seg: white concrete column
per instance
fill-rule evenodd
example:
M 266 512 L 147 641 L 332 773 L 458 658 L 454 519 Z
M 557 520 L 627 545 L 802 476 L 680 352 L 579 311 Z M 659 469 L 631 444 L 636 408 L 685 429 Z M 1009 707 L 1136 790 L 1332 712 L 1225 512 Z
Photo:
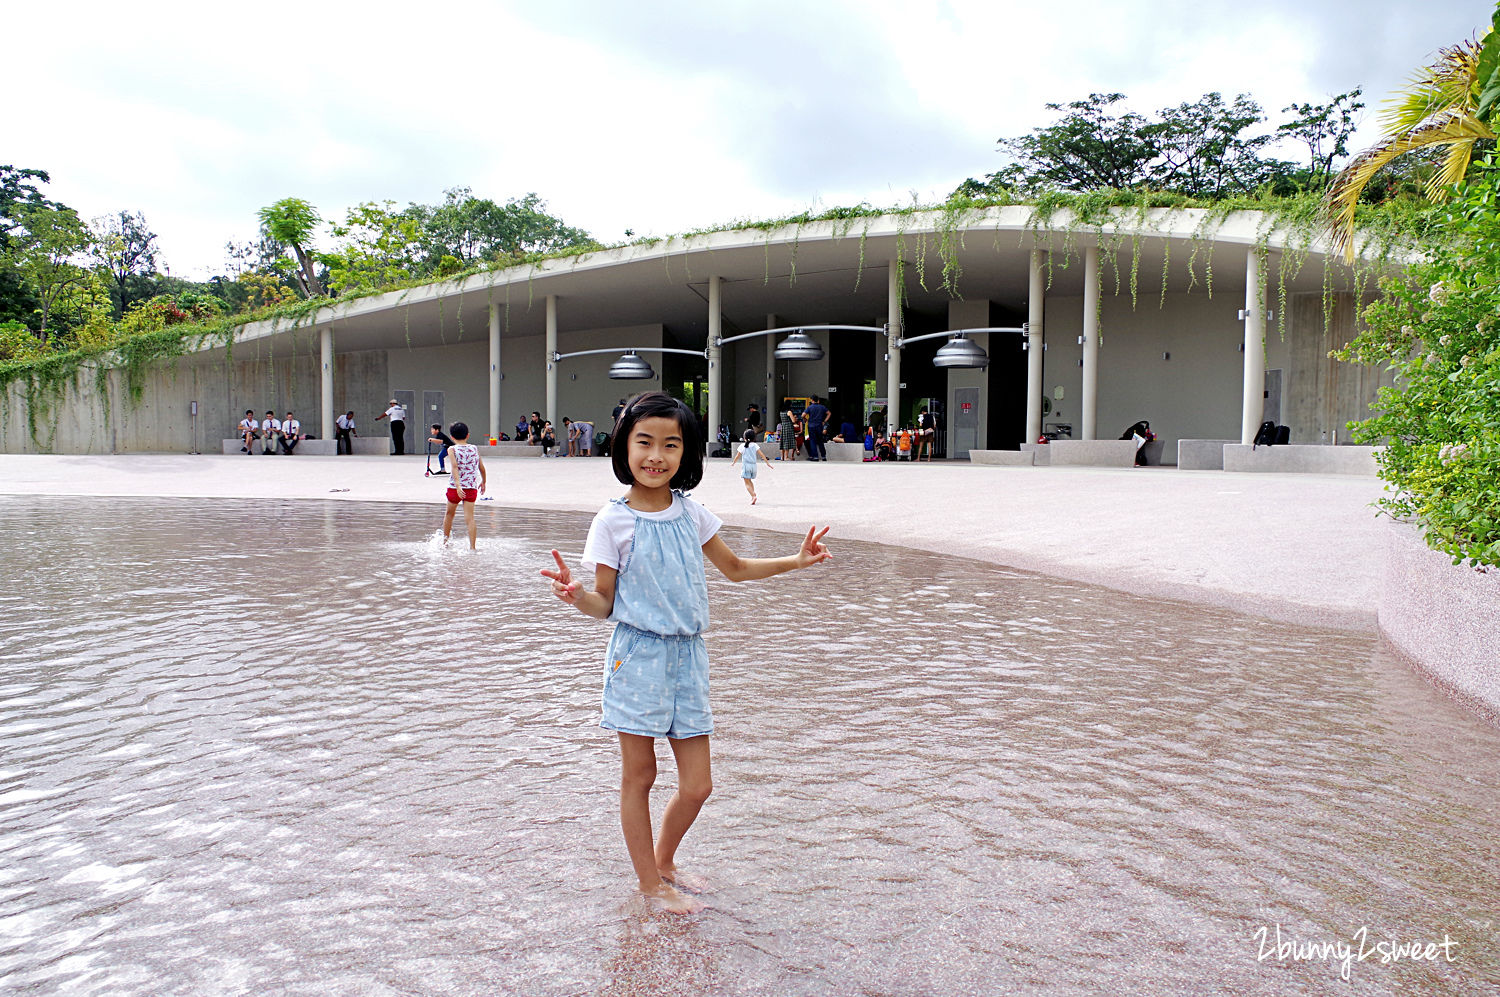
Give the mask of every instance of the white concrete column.
M 326 440 L 334 439 L 335 422 L 333 389 L 334 359 L 331 326 L 324 326 L 319 330 L 320 352 L 320 412 L 321 418 L 320 439 Z
M 1082 350 L 1083 367 L 1082 371 L 1081 440 L 1096 440 L 1097 392 L 1097 362 L 1100 297 L 1099 261 L 1097 245 L 1085 249 L 1083 337 Z
M 896 345 L 903 333 L 903 326 L 900 302 L 900 274 L 897 260 L 891 259 L 888 268 L 888 292 L 887 393 L 888 417 L 886 429 L 887 435 L 900 427 L 901 349 Z
M 545 347 L 547 361 L 546 372 L 546 388 L 545 419 L 553 423 L 555 430 L 557 426 L 557 364 L 551 358 L 558 351 L 557 343 L 558 333 L 556 295 L 546 295 L 546 308 Z
M 498 440 L 500 435 L 501 417 L 501 366 L 499 305 L 491 303 L 488 309 L 489 355 L 489 427 L 488 436 Z
M 1256 248 L 1252 246 L 1247 253 L 1245 314 L 1242 409 L 1242 444 L 1253 444 L 1264 412 L 1264 341 L 1265 331 L 1264 308 L 1264 275 L 1263 262 Z
M 719 276 L 710 276 L 708 283 L 708 333 L 707 340 L 708 362 L 708 393 L 706 442 L 709 453 L 716 447 L 717 431 L 722 419 L 723 394 L 721 389 L 723 380 L 722 348 L 717 343 L 722 334 L 722 282 Z
M 763 418 L 768 429 L 779 420 L 770 415 L 779 409 L 779 399 L 777 389 L 775 352 L 776 344 L 774 335 L 763 337 L 765 345 L 765 392 Z M 766 329 L 773 329 L 778 327 L 777 315 L 769 312 L 766 317 Z
M 1045 252 L 1040 250 L 1033 250 L 1030 255 L 1027 340 L 1028 360 L 1026 418 L 1023 443 L 1035 443 L 1041 435 L 1043 422 L 1042 411 L 1044 342 L 1043 331 L 1045 280 Z

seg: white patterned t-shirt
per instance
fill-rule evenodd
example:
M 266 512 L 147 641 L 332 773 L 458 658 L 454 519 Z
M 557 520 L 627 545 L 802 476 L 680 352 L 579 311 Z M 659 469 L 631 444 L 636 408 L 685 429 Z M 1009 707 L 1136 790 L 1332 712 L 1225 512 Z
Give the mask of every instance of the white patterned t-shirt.
M 450 486 L 456 489 L 478 489 L 480 482 L 479 466 L 480 458 L 476 447 L 472 443 L 453 444 L 449 451 L 449 456 L 453 463 L 453 470 L 450 480 Z

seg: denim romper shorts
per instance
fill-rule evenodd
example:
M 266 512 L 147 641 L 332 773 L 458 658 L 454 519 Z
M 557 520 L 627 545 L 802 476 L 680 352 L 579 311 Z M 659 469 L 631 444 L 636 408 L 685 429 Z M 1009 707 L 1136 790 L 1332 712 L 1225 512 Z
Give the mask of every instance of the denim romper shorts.
M 684 504 L 678 517 L 666 521 L 636 516 L 632 547 L 617 576 L 612 620 L 617 624 L 609 642 L 604 678 L 601 726 L 609 730 L 651 737 L 688 738 L 712 733 L 713 725 L 709 699 L 709 664 L 702 634 L 708 627 L 708 604 L 703 556 L 696 523 Z

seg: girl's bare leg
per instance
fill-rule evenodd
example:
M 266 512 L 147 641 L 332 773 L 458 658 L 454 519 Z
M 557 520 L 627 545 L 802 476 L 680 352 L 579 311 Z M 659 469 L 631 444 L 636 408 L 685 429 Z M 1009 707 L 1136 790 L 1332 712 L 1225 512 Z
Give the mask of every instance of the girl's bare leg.
M 621 827 L 641 892 L 647 896 L 657 898 L 671 911 L 687 913 L 699 908 L 666 881 L 658 870 L 653 846 L 649 796 L 657 772 L 653 738 L 619 732 L 622 763 L 620 802 Z
M 669 740 L 678 768 L 678 789 L 668 802 L 655 852 L 655 868 L 662 878 L 670 882 L 677 882 L 679 877 L 675 864 L 675 852 L 682 839 L 692 825 L 712 790 L 709 735 Z
M 465 501 L 464 508 L 467 530 L 471 549 L 477 549 L 477 529 L 475 517 L 475 502 Z
M 752 504 L 755 504 L 756 499 L 756 495 L 752 479 L 747 478 L 741 478 L 751 498 Z
M 444 516 L 442 531 L 445 543 L 450 539 L 452 526 L 457 508 L 457 504 L 449 503 Z

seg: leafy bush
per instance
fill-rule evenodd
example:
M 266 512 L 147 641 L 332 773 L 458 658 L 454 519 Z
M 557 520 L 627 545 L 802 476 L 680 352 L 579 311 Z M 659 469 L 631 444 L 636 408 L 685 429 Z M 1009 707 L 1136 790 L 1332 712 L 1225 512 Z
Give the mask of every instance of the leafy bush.
M 1425 260 L 1411 267 L 1406 278 L 1385 281 L 1386 296 L 1366 310 L 1367 329 L 1336 356 L 1349 361 L 1382 364 L 1396 373 L 1396 386 L 1381 389 L 1372 419 L 1351 425 L 1357 440 L 1388 444 L 1380 457 L 1381 475 L 1390 486 L 1380 504 L 1393 514 L 1419 522 L 1429 545 L 1471 565 L 1500 566 L 1500 168 L 1492 155 L 1473 170 L 1446 214 L 1441 241 L 1430 246 Z
M 25 324 L 14 320 L 0 321 L 0 361 L 21 361 L 35 359 L 45 352 L 47 347 Z

